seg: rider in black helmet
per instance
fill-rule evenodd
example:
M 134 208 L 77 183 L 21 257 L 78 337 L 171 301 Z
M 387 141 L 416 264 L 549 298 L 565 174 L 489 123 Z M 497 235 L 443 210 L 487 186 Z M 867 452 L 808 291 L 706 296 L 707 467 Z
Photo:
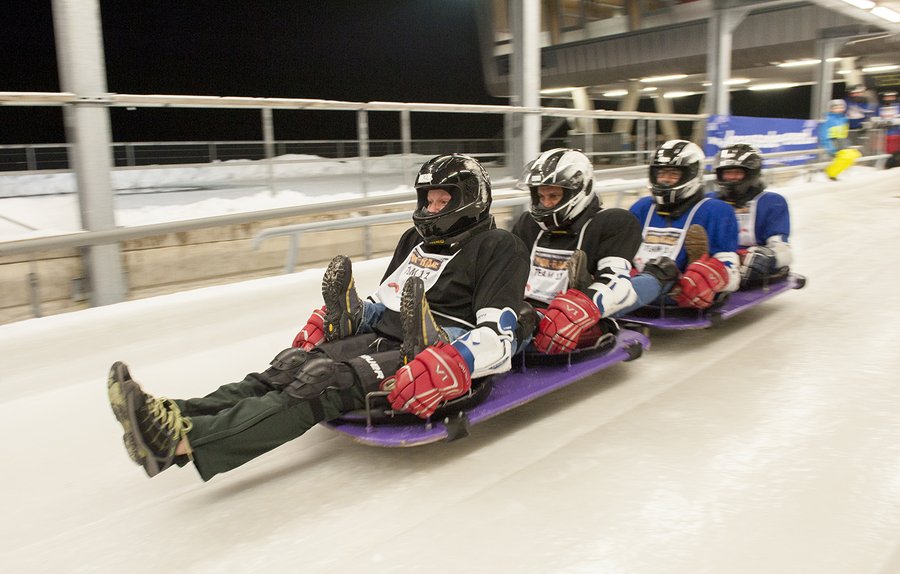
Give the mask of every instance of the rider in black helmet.
M 123 440 L 131 459 L 151 477 L 172 466 L 193 462 L 203 481 L 230 470 L 302 434 L 317 423 L 365 406 L 366 393 L 385 390 L 392 409 L 428 419 L 443 402 L 467 393 L 473 378 L 509 370 L 514 351 L 517 315 L 528 274 L 528 256 L 523 244 L 509 232 L 494 227 L 490 213 L 491 193 L 489 176 L 471 156 L 440 155 L 426 162 L 415 179 L 418 202 L 413 225 L 402 235 L 377 291 L 365 302 L 357 296 L 349 258 L 338 255 L 327 268 L 322 287 L 325 307 L 314 312 L 289 349 L 282 350 L 264 371 L 247 375 L 242 381 L 220 387 L 203 398 L 167 399 L 145 393 L 124 364 L 117 361 L 110 370 L 108 382 L 109 402 L 124 431 Z
M 716 156 L 715 171 L 718 190 L 713 196 L 723 200 L 734 208 L 739 230 L 739 248 L 737 252 L 741 259 L 741 287 L 750 287 L 775 278 L 785 277 L 792 259 L 791 247 L 788 241 L 790 233 L 790 217 L 787 203 L 784 197 L 766 188 L 766 184 L 761 180 L 762 159 L 758 150 L 749 144 L 737 143 L 721 149 Z

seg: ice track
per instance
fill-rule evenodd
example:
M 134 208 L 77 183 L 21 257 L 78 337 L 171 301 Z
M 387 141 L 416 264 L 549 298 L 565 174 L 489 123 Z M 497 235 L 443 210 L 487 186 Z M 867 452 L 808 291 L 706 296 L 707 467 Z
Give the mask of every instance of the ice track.
M 900 244 L 900 171 L 869 171 L 847 183 L 820 182 L 789 189 L 797 270 L 809 279 L 805 289 L 790 292 L 707 331 L 652 334 L 652 347 L 644 356 L 474 427 L 471 436 L 457 442 L 410 449 L 380 449 L 361 446 L 321 428 L 205 485 L 191 467 L 169 470 L 151 481 L 128 459 L 106 400 L 105 376 L 113 360 L 123 360 L 150 393 L 175 396 L 200 394 L 266 366 L 320 301 L 318 271 L 189 292 L 0 326 L 0 429 L 3 457 L 0 562 L 8 573 L 59 572 L 199 573 L 210 572 L 463 572 L 675 574 L 888 574 L 900 572 L 900 385 L 900 268 L 893 253 Z M 356 264 L 361 292 L 374 287 L 386 260 Z

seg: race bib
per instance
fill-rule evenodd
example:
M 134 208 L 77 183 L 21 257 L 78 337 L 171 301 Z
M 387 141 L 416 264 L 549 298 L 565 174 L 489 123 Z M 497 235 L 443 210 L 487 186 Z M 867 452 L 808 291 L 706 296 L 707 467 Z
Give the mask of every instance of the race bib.
M 426 292 L 433 287 L 449 262 L 457 254 L 447 255 L 441 255 L 425 253 L 418 244 L 410 253 L 407 258 L 379 287 L 377 291 L 378 298 L 389 309 L 399 312 L 402 291 L 406 281 L 409 277 L 418 277 L 422 279 Z

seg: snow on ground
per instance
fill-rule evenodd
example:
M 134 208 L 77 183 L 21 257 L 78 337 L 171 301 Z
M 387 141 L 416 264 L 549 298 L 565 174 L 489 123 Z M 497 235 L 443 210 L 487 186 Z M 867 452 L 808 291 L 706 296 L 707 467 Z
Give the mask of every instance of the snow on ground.
M 359 445 L 320 427 L 240 468 L 203 484 L 191 467 L 169 470 L 151 480 L 129 461 L 105 395 L 105 375 L 113 360 L 124 360 L 148 391 L 169 396 L 197 395 L 266 366 L 320 301 L 321 269 L 152 298 L 0 326 L 0 429 L 2 444 L 0 559 L 4 572 L 178 573 L 249 572 L 463 572 L 677 574 L 890 574 L 900 571 L 900 305 L 893 295 L 900 280 L 900 267 L 885 262 L 883 252 L 900 243 L 898 173 L 857 168 L 839 183 L 824 181 L 784 186 L 794 217 L 795 270 L 809 277 L 807 285 L 705 331 L 651 334 L 653 348 L 637 361 L 620 365 L 477 426 L 463 441 L 410 449 L 380 449 Z M 380 259 L 354 265 L 361 292 L 371 291 L 387 261 Z
M 279 160 L 288 162 L 274 165 L 278 183 L 274 192 L 268 189 L 265 162 L 219 162 L 201 167 L 150 169 L 131 169 L 113 172 L 112 187 L 117 190 L 115 216 L 117 225 L 127 227 L 278 208 L 360 197 L 361 193 L 359 160 L 329 160 L 313 156 L 280 156 Z M 19 175 L 0 174 L 0 242 L 75 232 L 82 230 L 74 176 L 70 173 Z M 370 194 L 388 194 L 409 190 L 412 198 L 412 189 L 401 173 L 403 162 L 401 156 L 389 156 L 372 162 L 366 167 L 375 179 Z M 819 185 L 828 180 L 819 172 L 809 183 L 804 175 L 778 188 L 788 194 Z M 851 181 L 877 169 L 858 165 L 845 172 L 844 180 Z M 597 189 L 627 181 L 620 178 L 603 178 L 601 173 L 597 178 Z M 500 169 L 493 170 L 493 182 L 510 186 L 512 182 Z M 415 167 L 428 158 L 413 155 L 407 162 Z

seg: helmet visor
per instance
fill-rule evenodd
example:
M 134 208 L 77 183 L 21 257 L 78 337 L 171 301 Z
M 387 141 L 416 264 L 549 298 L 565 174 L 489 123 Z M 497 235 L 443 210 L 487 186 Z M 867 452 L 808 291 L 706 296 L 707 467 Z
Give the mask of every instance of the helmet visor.
M 657 188 L 666 189 L 681 187 L 690 181 L 694 176 L 693 170 L 686 166 L 660 166 L 654 165 L 650 167 L 650 181 L 653 187 Z

